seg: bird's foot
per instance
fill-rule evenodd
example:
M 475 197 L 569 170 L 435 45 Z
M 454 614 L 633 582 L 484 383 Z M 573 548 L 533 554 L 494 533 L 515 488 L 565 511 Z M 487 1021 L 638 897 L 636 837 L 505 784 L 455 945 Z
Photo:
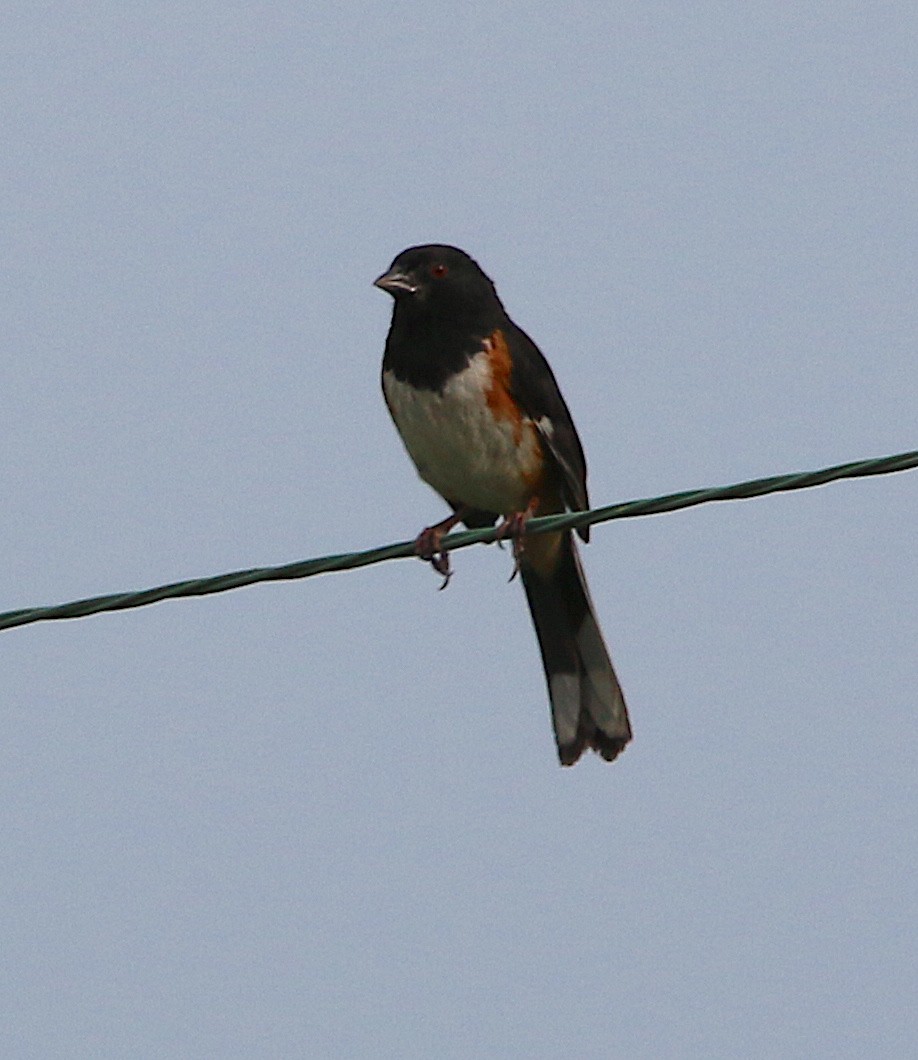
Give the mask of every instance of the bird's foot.
M 521 561 L 525 548 L 524 538 L 526 525 L 537 509 L 539 504 L 538 498 L 533 498 L 526 509 L 513 513 L 504 519 L 498 528 L 495 539 L 501 548 L 504 540 L 510 539 L 514 563 L 509 581 L 513 581 L 519 573 Z
M 425 561 L 430 563 L 434 570 L 444 578 L 443 583 L 438 587 L 441 591 L 446 588 L 452 575 L 449 555 L 447 551 L 442 548 L 442 538 L 462 520 L 462 512 L 457 512 L 439 523 L 423 529 L 416 539 L 414 547 L 416 555 Z

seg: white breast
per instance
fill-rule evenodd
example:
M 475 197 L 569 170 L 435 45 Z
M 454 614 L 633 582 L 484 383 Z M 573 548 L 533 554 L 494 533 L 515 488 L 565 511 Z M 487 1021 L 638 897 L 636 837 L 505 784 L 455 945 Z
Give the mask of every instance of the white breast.
M 485 351 L 474 356 L 467 367 L 448 381 L 440 393 L 415 389 L 397 379 L 391 371 L 384 372 L 383 385 L 389 408 L 404 443 L 423 480 L 443 496 L 455 503 L 507 515 L 525 509 L 531 499 L 532 482 L 537 478 L 542 457 L 533 421 L 523 419 L 522 425 L 508 418 L 497 418 L 487 399 L 493 383 L 491 366 Z

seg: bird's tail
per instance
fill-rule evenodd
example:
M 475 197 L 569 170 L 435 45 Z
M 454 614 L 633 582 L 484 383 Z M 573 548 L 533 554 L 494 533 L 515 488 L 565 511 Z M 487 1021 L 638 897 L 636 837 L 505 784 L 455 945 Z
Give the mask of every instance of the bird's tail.
M 522 580 L 539 643 L 548 686 L 558 753 L 562 765 L 573 765 L 588 747 L 612 762 L 632 737 L 625 700 L 595 615 L 575 542 L 571 532 L 560 535 L 537 535 L 527 539 L 521 565 Z

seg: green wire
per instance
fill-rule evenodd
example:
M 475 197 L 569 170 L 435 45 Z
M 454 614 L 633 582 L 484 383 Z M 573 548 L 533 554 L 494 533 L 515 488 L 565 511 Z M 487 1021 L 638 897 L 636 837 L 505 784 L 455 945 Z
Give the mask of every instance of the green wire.
M 37 622 L 83 617 L 97 613 L 141 607 L 167 599 L 208 595 L 262 582 L 300 579 L 320 574 L 354 569 L 394 559 L 414 556 L 414 542 L 401 542 L 368 550 L 322 557 L 271 567 L 253 568 L 210 577 L 181 581 L 144 590 L 99 596 L 54 606 L 30 608 L 0 613 L 0 631 Z M 673 511 L 715 501 L 742 499 L 813 487 L 841 479 L 888 474 L 918 467 L 918 450 L 896 455 L 844 464 L 818 470 L 747 481 L 727 486 L 688 491 L 613 505 L 587 511 L 535 518 L 527 523 L 527 533 L 541 533 L 588 526 L 617 519 L 637 517 Z M 495 540 L 496 528 L 455 533 L 443 539 L 444 549 L 454 550 Z

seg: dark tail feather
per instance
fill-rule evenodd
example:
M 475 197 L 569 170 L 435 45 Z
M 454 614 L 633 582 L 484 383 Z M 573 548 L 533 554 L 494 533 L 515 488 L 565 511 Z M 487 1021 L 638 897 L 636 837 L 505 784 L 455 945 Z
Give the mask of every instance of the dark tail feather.
M 567 532 L 560 544 L 553 564 L 527 564 L 524 553 L 521 574 L 540 647 L 550 695 L 555 733 L 561 765 L 573 765 L 589 747 L 608 761 L 614 760 L 632 737 L 626 705 L 595 615 L 573 537 Z

